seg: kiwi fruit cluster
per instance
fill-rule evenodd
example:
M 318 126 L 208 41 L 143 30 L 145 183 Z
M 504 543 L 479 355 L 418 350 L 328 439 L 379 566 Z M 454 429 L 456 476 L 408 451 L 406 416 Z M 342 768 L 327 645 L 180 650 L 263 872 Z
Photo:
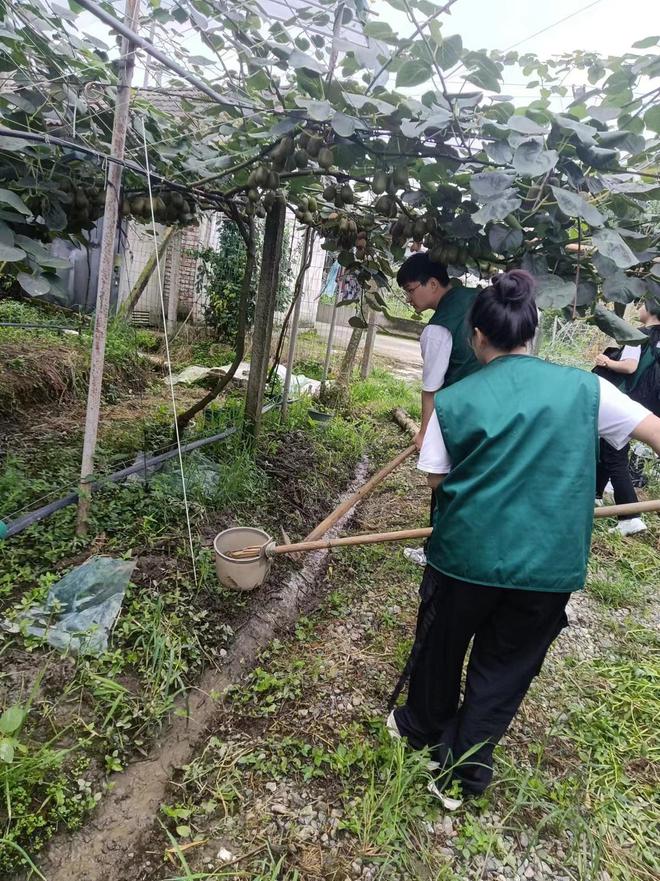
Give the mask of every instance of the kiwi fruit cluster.
M 97 221 L 104 213 L 106 193 L 104 188 L 94 183 L 82 184 L 76 184 L 66 178 L 58 183 L 58 188 L 61 194 L 60 200 L 67 216 L 69 227 L 83 226 L 87 223 Z
M 196 207 L 194 202 L 190 202 L 178 191 L 165 190 L 157 193 L 153 193 L 151 199 L 148 193 L 122 197 L 121 214 L 125 217 L 131 216 L 136 220 L 151 221 L 153 212 L 153 216 L 156 221 L 170 225 L 177 223 L 187 225 L 196 222 Z

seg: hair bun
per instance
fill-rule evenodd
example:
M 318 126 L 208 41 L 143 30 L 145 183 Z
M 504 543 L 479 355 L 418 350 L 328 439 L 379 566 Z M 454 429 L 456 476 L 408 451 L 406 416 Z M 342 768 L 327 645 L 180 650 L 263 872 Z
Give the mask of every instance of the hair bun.
M 491 284 L 493 292 L 501 303 L 505 305 L 516 306 L 522 305 L 534 299 L 534 292 L 535 284 L 533 276 L 524 270 L 512 270 L 494 277 Z

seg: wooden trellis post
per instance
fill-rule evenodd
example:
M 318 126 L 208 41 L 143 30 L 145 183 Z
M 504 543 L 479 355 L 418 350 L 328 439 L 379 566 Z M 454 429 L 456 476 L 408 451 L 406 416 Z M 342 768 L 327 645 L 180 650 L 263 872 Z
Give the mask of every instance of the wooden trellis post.
M 88 485 L 93 473 L 100 411 L 106 339 L 115 253 L 115 240 L 117 227 L 122 174 L 122 165 L 118 162 L 109 163 L 100 256 L 94 329 L 80 479 L 78 511 L 76 533 L 83 536 L 87 530 L 90 502 Z M 130 90 L 135 64 L 134 46 L 125 36 L 122 40 L 116 104 L 110 155 L 119 160 L 123 159 L 129 116 Z M 138 27 L 139 13 L 139 0 L 126 0 L 125 25 L 134 30 Z

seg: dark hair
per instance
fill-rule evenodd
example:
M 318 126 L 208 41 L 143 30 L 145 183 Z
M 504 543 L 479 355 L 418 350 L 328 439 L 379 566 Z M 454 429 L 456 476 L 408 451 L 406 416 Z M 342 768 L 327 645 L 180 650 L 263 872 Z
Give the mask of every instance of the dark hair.
M 500 350 L 507 351 L 527 343 L 534 336 L 538 323 L 538 314 L 534 296 L 535 288 L 534 278 L 525 270 L 513 270 L 494 277 L 488 287 L 480 291 L 473 304 L 468 321 L 472 329 L 479 328 L 493 346 Z
M 649 298 L 644 301 L 644 306 L 647 311 L 648 312 L 658 318 L 660 318 L 660 299 Z
M 426 284 L 430 278 L 434 278 L 445 286 L 449 284 L 449 278 L 446 266 L 444 264 L 432 260 L 427 252 L 422 252 L 411 255 L 402 265 L 397 274 L 397 283 L 401 287 L 411 282 L 418 282 L 422 284 Z

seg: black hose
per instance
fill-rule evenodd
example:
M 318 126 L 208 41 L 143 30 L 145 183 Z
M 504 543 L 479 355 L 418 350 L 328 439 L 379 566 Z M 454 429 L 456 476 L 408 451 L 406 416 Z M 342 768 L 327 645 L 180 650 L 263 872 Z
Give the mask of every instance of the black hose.
M 78 502 L 78 492 L 73 492 L 64 497 L 26 514 L 9 523 L 4 524 L 6 528 L 5 537 L 12 537 L 35 523 L 68 506 Z M 119 482 L 131 475 L 149 467 L 160 464 L 179 455 L 178 447 L 166 452 L 123 468 L 89 484 L 89 490 L 93 491 L 108 482 L 113 483 Z M 212 443 L 223 441 L 237 432 L 238 427 L 232 427 L 218 434 L 197 440 L 181 446 L 181 453 L 187 453 Z M 262 412 L 266 413 L 278 405 L 280 401 L 275 401 L 263 406 Z

